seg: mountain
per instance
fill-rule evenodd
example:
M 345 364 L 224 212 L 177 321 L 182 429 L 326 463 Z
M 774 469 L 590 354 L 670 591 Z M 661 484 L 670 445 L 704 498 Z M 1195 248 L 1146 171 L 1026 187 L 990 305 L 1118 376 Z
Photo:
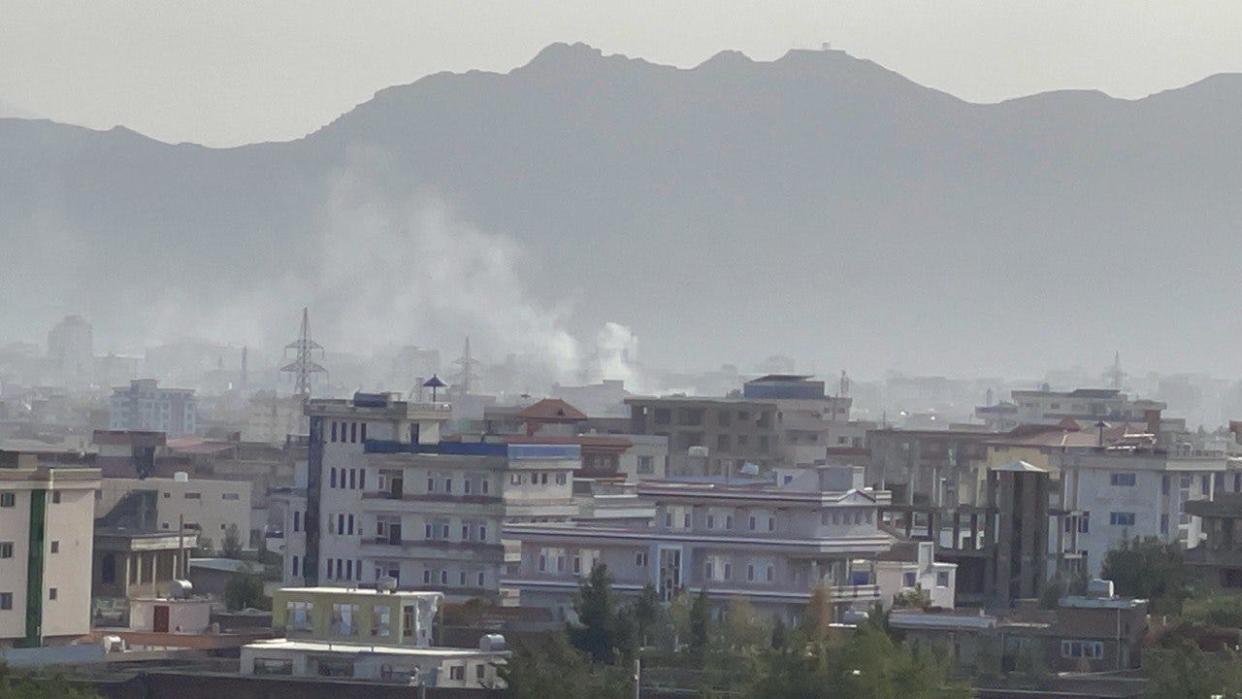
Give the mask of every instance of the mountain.
M 353 348 L 393 341 L 454 347 L 466 331 L 496 358 L 509 347 L 579 362 L 606 321 L 632 327 L 649 364 L 701 366 L 786 352 L 827 372 L 843 366 L 857 371 L 1038 372 L 1053 364 L 1106 362 L 1118 348 L 1137 366 L 1240 372 L 1242 361 L 1219 349 L 1242 340 L 1242 323 L 1225 311 L 1242 289 L 1232 254 L 1242 213 L 1242 78 L 1228 74 L 1131 102 L 1085 91 L 1052 92 L 994 104 L 971 104 L 839 51 L 795 51 L 768 63 L 727 51 L 688 71 L 603 53 L 588 46 L 556 44 L 511 73 L 436 74 L 386 91 L 298 141 L 219 149 L 161 143 L 122 128 L 100 132 L 43 121 L 0 119 L 0 294 L 0 337 L 37 334 L 62 312 L 86 313 L 100 333 L 152 338 L 191 333 L 274 343 L 295 332 L 297 309 L 308 303 L 324 341 Z
M 10 118 L 33 119 L 38 118 L 35 114 L 17 105 L 0 98 L 0 118 Z

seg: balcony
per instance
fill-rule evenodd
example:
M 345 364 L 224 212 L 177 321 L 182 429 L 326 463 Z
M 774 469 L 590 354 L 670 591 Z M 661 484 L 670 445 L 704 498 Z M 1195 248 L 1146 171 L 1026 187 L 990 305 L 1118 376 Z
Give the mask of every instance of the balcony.
M 409 494 L 401 492 L 381 491 L 371 491 L 362 493 L 363 500 L 381 500 L 412 502 L 435 502 L 482 505 L 499 504 L 503 501 L 500 496 L 491 495 L 427 493 L 415 494 Z
M 473 561 L 500 563 L 504 558 L 504 546 L 500 543 L 436 539 L 404 539 L 398 540 L 388 537 L 369 537 L 362 540 L 364 547 L 375 547 L 379 549 L 371 553 L 378 556 L 403 555 L 415 557 L 426 556 L 440 558 L 445 553 L 453 552 L 463 554 L 457 558 L 468 558 Z

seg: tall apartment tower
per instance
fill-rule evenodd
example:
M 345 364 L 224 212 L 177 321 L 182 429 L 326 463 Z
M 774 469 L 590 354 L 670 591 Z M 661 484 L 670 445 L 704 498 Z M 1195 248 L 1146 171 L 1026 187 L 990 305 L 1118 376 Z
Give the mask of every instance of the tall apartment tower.
M 94 492 L 100 485 L 100 470 L 91 468 L 41 466 L 35 454 L 0 451 L 0 647 L 35 647 L 64 644 L 91 632 L 91 576 L 83 572 L 91 570 L 93 551 Z
M 62 379 L 69 385 L 82 385 L 90 382 L 93 376 L 94 363 L 93 348 L 93 329 L 89 322 L 77 315 L 69 315 L 54 326 L 48 335 L 48 356 Z

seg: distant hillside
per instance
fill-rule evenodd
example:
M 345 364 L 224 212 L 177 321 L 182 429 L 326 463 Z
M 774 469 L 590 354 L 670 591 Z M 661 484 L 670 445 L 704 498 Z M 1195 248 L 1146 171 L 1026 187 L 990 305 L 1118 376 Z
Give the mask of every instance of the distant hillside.
M 510 341 L 524 352 L 572 355 L 567 334 L 590 343 L 606 320 L 633 328 L 650 363 L 695 366 L 759 358 L 778 351 L 816 362 L 818 368 L 1017 371 L 1076 361 L 1106 363 L 1117 347 L 1135 364 L 1242 371 L 1230 348 L 1242 338 L 1231 304 L 1242 289 L 1235 249 L 1242 212 L 1242 79 L 1228 74 L 1132 102 L 1092 92 L 1056 92 L 990 105 L 970 104 L 838 51 L 794 51 L 771 63 L 725 52 L 688 71 L 558 43 L 511 73 L 438 74 L 386 91 L 299 141 L 221 149 L 164 144 L 123 129 L 99 132 L 41 121 L 0 120 L 0 294 L 0 338 L 41 333 L 52 317 L 69 309 L 92 317 L 100 333 L 152 336 L 214 332 L 224 339 L 283 339 L 295 331 L 297 308 L 310 303 L 317 331 L 339 346 L 394 341 L 453 346 L 471 330 L 485 353 L 499 354 Z

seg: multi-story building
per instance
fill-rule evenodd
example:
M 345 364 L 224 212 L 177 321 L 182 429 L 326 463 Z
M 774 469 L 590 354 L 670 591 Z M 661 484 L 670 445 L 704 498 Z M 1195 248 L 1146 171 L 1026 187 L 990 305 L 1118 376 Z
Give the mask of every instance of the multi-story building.
M 1195 500 L 1186 502 L 1184 508 L 1187 513 L 1202 520 L 1205 539 L 1203 544 L 1186 552 L 1184 560 L 1186 565 L 1200 572 L 1200 577 L 1209 588 L 1233 593 L 1242 587 L 1242 493 L 1217 493 L 1212 500 Z
M 235 527 L 239 544 L 244 548 L 251 548 L 251 484 L 245 481 L 233 480 L 191 479 L 184 473 L 178 473 L 172 478 L 149 478 L 143 479 L 107 478 L 102 481 L 97 506 L 97 513 L 104 518 L 115 509 L 140 500 L 135 496 L 145 491 L 152 494 L 147 500 L 153 502 L 153 512 L 147 513 L 146 528 L 155 531 L 176 533 L 184 528 L 195 533 L 199 547 L 221 550 L 231 527 Z
M 453 598 L 500 595 L 499 581 L 506 555 L 500 527 L 506 521 L 564 520 L 579 512 L 572 495 L 572 472 L 581 466 L 581 448 L 576 444 L 481 442 L 440 442 L 439 427 L 450 415 L 446 404 L 409 404 L 387 395 L 357 394 L 353 400 L 313 400 L 306 408 L 311 419 L 311 438 L 304 501 L 294 491 L 287 495 L 285 581 L 311 585 L 326 583 L 373 585 L 389 577 L 402 589 L 443 589 Z
M 89 633 L 91 614 L 90 577 L 82 573 L 90 568 L 93 551 L 94 490 L 99 486 L 99 470 L 91 468 L 40 466 L 36 455 L 0 450 L 0 647 L 22 646 L 29 647 L 63 643 Z
M 774 402 L 723 398 L 708 398 L 675 396 L 656 398 L 627 398 L 631 413 L 629 432 L 635 434 L 667 437 L 669 454 L 668 471 L 671 475 L 722 475 L 737 474 L 748 463 L 765 470 L 783 464 L 777 417 L 777 408 Z
M 433 647 L 433 622 L 444 596 L 434 592 L 405 592 L 334 587 L 283 588 L 273 594 L 272 629 L 285 637 L 248 644 L 241 649 L 240 666 L 243 675 L 349 678 L 365 681 L 399 682 L 414 686 L 460 688 L 498 688 L 504 686 L 496 671 L 509 655 L 502 636 L 485 635 L 477 648 Z
M 1157 450 L 1141 451 L 1105 448 L 1056 453 L 1053 458 L 1060 472 L 1060 508 L 1065 514 L 1065 530 L 1075 529 L 1086 574 L 1098 576 L 1106 553 L 1126 539 L 1153 537 L 1193 549 L 1203 541 L 1202 519 L 1186 507 L 1187 502 L 1212 499 L 1214 494 L 1234 484 L 1234 479 L 1228 477 L 1228 460 L 1222 457 L 1178 457 Z
M 241 438 L 246 441 L 261 442 L 276 445 L 284 444 L 290 435 L 305 435 L 308 431 L 308 424 L 304 409 L 306 395 L 279 396 L 273 391 L 262 391 L 250 398 L 247 410 L 246 424 L 243 428 Z
M 80 386 L 90 382 L 94 373 L 93 338 L 93 329 L 89 322 L 77 315 L 70 315 L 55 325 L 48 335 L 48 357 L 57 372 L 60 379 L 70 386 Z
M 839 614 L 850 608 L 866 608 L 885 598 L 876 582 L 876 557 L 891 548 L 894 539 L 879 529 L 879 508 L 888 503 L 889 493 L 863 487 L 861 469 L 840 466 L 778 471 L 776 482 L 751 483 L 648 481 L 639 483 L 638 495 L 655 503 L 655 522 L 516 523 L 505 526 L 504 535 L 521 541 L 521 558 L 503 584 L 518 591 L 523 606 L 546 607 L 567 615 L 580 581 L 597 563 L 606 565 L 614 580 L 614 589 L 623 594 L 635 594 L 650 583 L 666 600 L 679 593 L 705 590 L 716 607 L 733 597 L 746 596 L 756 607 L 789 620 L 795 619 L 817 588 L 827 587 Z
M 746 382 L 743 386 L 742 395 L 745 399 L 771 401 L 777 408 L 777 423 L 782 454 L 785 464 L 806 466 L 825 463 L 827 447 L 840 445 L 839 438 L 858 436 L 857 430 L 847 430 L 852 399 L 847 396 L 830 396 L 825 393 L 825 383 L 803 375 L 785 375 L 775 374 L 765 376 Z
M 109 421 L 111 430 L 159 431 L 171 437 L 194 434 L 197 428 L 197 400 L 192 389 L 178 389 L 160 388 L 156 379 L 139 379 L 131 382 L 129 388 L 115 388 L 109 404 Z
M 1016 390 L 1011 392 L 1012 401 L 976 408 L 976 417 L 983 420 L 994 431 L 1006 431 L 1025 424 L 1058 424 L 1067 419 L 1092 423 L 1100 421 L 1146 423 L 1154 410 L 1157 415 L 1166 408 L 1166 404 L 1160 401 L 1133 399 L 1118 389 L 1093 389 L 1082 388 L 1071 391 L 1032 390 Z

